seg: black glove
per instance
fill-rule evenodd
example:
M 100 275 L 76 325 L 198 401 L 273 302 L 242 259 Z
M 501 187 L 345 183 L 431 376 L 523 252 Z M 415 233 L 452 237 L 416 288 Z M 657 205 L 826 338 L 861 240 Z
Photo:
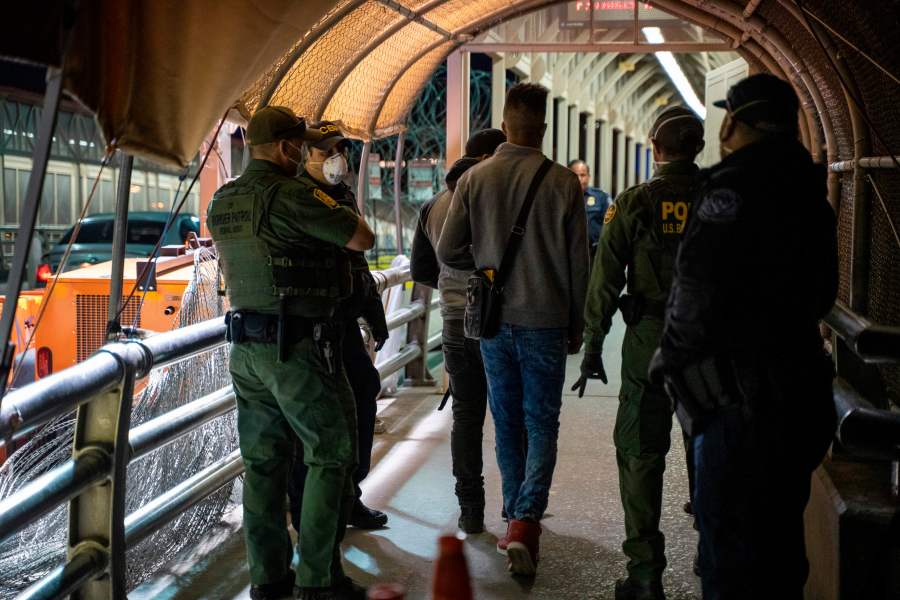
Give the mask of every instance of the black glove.
M 580 370 L 582 374 L 572 387 L 571 391 L 578 391 L 579 398 L 583 397 L 588 379 L 599 379 L 606 385 L 608 381 L 603 363 L 601 352 L 591 352 L 587 351 L 584 355 Z
M 651 359 L 648 370 L 648 375 L 650 382 L 656 385 L 661 385 L 664 383 L 665 367 L 660 348 L 657 348 L 654 353 Z
M 390 334 L 386 328 L 378 328 L 372 327 L 371 330 L 372 337 L 376 343 L 374 350 L 376 352 L 380 351 L 388 339 Z

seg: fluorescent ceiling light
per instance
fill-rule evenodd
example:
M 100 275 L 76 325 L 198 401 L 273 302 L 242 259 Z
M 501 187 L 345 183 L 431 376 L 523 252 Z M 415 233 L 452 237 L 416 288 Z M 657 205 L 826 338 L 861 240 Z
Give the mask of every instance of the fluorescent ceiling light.
M 687 78 L 671 52 L 667 51 L 655 52 L 656 57 L 683 98 L 690 108 L 702 119 L 706 119 L 706 108 L 700 101 Z M 646 39 L 652 44 L 660 44 L 665 41 L 660 28 L 656 27 L 643 27 L 642 31 Z

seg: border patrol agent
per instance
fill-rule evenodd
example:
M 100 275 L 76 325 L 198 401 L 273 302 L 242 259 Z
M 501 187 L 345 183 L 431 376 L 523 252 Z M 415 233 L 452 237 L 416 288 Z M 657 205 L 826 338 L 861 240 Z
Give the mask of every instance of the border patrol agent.
M 226 320 L 230 351 L 230 369 L 237 399 L 239 443 L 245 467 L 243 510 L 252 599 L 289 598 L 297 584 L 300 599 L 358 598 L 364 595 L 342 572 L 340 549 L 346 515 L 354 496 L 350 476 L 356 461 L 356 418 L 352 393 L 339 358 L 342 328 L 333 318 L 340 301 L 351 293 L 350 263 L 344 248 L 361 252 L 374 244 L 373 232 L 355 212 L 343 207 L 317 187 L 294 179 L 306 133 L 305 122 L 285 107 L 266 107 L 255 113 L 246 129 L 252 160 L 243 174 L 217 191 L 208 209 L 208 225 L 216 244 L 230 306 Z M 295 577 L 290 568 L 293 553 L 284 517 L 284 505 L 295 438 L 302 442 L 309 471 L 304 492 L 303 525 L 299 534 L 300 563 Z
M 578 177 L 583 190 L 588 228 L 588 239 L 592 264 L 594 259 L 601 235 L 605 215 L 610 203 L 610 195 L 598 188 L 589 186 L 590 178 L 590 168 L 584 160 L 576 159 L 568 163 L 568 168 L 574 172 Z
M 696 475 L 693 506 L 700 532 L 700 569 L 704 599 L 802 598 L 808 569 L 805 551 L 803 513 L 809 496 L 811 475 L 825 455 L 835 430 L 835 409 L 832 398 L 833 364 L 824 352 L 817 324 L 833 307 L 838 285 L 835 213 L 826 201 L 826 173 L 798 140 L 798 99 L 790 84 L 770 74 L 757 74 L 736 83 L 716 105 L 727 110 L 719 135 L 723 161 L 702 173 L 702 192 L 679 251 L 660 349 L 652 361 L 651 378 L 663 379 L 675 401 L 679 422 L 693 435 Z
M 647 369 L 662 332 L 664 309 L 672 278 L 677 248 L 686 226 L 699 170 L 693 161 L 703 147 L 703 124 L 693 112 L 683 107 L 673 107 L 660 114 L 650 131 L 656 170 L 653 179 L 624 191 L 608 209 L 604 219 L 605 223 L 590 281 L 585 311 L 585 351 L 580 378 L 573 388 L 582 396 L 588 377 L 607 381 L 602 359 L 602 347 L 616 309 L 620 309 L 627 327 L 622 348 L 622 381 L 614 433 L 621 499 L 624 508 L 626 537 L 622 548 L 628 559 L 628 577 L 616 582 L 616 600 L 654 600 L 664 598 L 661 579 L 666 564 L 663 535 L 659 529 L 665 460 L 670 444 L 672 409 L 663 387 L 649 383 Z M 626 284 L 628 293 L 619 297 Z
M 348 524 L 361 529 L 373 529 L 385 526 L 388 520 L 386 513 L 369 508 L 362 503 L 359 484 L 369 473 L 377 407 L 376 399 L 382 389 L 380 377 L 370 358 L 359 328 L 358 318 L 363 317 L 376 343 L 375 351 L 379 351 L 389 337 L 382 301 L 363 252 L 344 250 L 350 262 L 353 285 L 352 295 L 342 301 L 336 312 L 344 327 L 341 359 L 354 395 L 357 419 L 358 463 L 353 475 L 356 500 L 351 511 Z M 337 124 L 326 121 L 309 124 L 307 131 L 307 147 L 310 153 L 303 172 L 297 179 L 305 185 L 319 189 L 341 205 L 359 215 L 355 194 L 343 181 L 349 169 L 345 154 L 345 139 Z M 298 451 L 289 487 L 292 522 L 298 532 L 302 508 L 302 492 L 308 469 L 303 461 L 302 446 L 298 446 Z

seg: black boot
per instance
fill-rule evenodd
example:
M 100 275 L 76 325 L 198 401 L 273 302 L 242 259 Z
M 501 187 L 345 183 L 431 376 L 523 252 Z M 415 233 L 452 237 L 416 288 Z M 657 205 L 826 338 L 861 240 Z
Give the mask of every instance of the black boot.
M 294 590 L 295 575 L 293 570 L 289 570 L 288 574 L 279 582 L 256 585 L 251 585 L 250 592 L 250 596 L 251 600 L 281 600 L 291 598 Z
M 294 598 L 301 600 L 337 600 L 338 597 L 332 588 L 296 587 L 294 593 Z
M 615 600 L 665 600 L 665 595 L 663 591 L 662 584 L 659 582 L 648 583 L 635 581 L 630 578 L 617 580 L 615 587 Z
M 484 532 L 484 510 L 483 506 L 464 506 L 461 506 L 461 514 L 458 520 L 458 525 L 459 529 L 468 534 L 476 534 Z
M 365 506 L 360 500 L 357 500 L 348 519 L 348 524 L 359 529 L 378 529 L 384 527 L 388 521 L 388 517 L 385 513 Z

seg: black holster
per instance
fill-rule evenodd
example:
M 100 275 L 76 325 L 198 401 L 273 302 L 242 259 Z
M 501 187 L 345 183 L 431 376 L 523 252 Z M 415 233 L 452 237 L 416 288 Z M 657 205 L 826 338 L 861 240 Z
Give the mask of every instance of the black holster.
M 629 326 L 638 324 L 643 317 L 644 303 L 644 297 L 642 296 L 625 294 L 620 297 L 618 302 L 619 308 L 622 314 L 624 323 Z
M 641 295 L 624 294 L 619 298 L 618 305 L 619 309 L 622 313 L 625 324 L 631 326 L 637 325 L 643 318 L 648 316 L 660 318 L 664 318 L 665 312 L 665 302 L 652 301 Z
M 758 396 L 764 385 L 763 373 L 755 363 L 715 357 L 707 357 L 686 366 L 678 372 L 667 374 L 664 381 L 664 386 L 673 403 L 676 416 L 684 432 L 689 436 L 694 436 L 701 432 L 712 417 L 721 410 L 732 408 L 740 408 L 748 418 L 752 414 L 754 399 Z

